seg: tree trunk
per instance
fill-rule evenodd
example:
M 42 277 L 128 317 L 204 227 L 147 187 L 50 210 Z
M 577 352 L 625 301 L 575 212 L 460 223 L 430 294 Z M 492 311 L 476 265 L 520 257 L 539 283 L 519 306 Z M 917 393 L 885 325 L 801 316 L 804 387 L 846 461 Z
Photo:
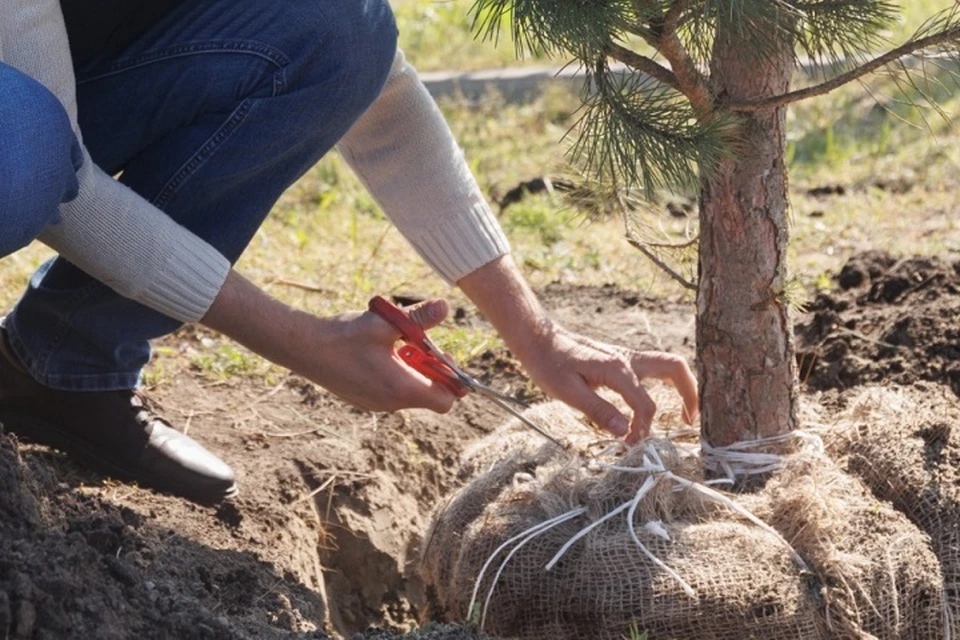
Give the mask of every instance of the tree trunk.
M 785 433 L 795 428 L 797 392 L 792 328 L 784 293 L 787 281 L 788 199 L 785 160 L 785 108 L 772 111 L 744 114 L 737 157 L 727 161 L 712 181 L 704 180 L 701 185 L 700 206 L 701 237 L 697 305 L 697 355 L 704 437 L 714 447 Z M 719 99 L 750 100 L 786 93 L 793 70 L 792 42 L 785 42 L 782 50 L 762 56 L 746 53 L 734 34 L 718 33 L 711 66 L 711 85 Z

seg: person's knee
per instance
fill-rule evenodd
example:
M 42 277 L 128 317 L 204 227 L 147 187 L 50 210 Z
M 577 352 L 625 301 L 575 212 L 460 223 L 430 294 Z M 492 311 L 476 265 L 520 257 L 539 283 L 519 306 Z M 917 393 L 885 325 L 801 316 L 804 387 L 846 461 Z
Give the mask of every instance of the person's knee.
M 397 27 L 388 0 L 336 0 L 332 2 L 324 0 L 322 14 L 317 19 L 327 24 L 317 26 L 312 32 L 323 31 L 330 35 L 324 42 L 317 41 L 313 53 L 316 64 L 307 66 L 312 68 L 313 81 L 327 93 L 332 85 L 337 88 L 339 113 L 352 113 L 357 117 L 377 98 L 385 83 L 397 51 Z M 336 77 L 331 84 L 329 75 L 332 70 Z
M 382 89 L 392 66 L 397 52 L 397 29 L 391 8 L 387 0 L 364 0 L 354 3 L 357 12 L 352 16 L 354 23 L 350 47 L 354 53 L 350 58 L 352 74 L 357 80 L 358 99 L 367 106 L 374 101 Z
M 0 239 L 0 255 L 6 255 L 28 244 L 40 234 L 44 228 L 57 220 L 59 205 L 75 197 L 78 189 L 77 170 L 82 157 L 67 114 L 58 99 L 41 84 L 8 66 L 0 64 L 0 139 L 3 143 L 0 147 L 0 223 L 4 227 Z

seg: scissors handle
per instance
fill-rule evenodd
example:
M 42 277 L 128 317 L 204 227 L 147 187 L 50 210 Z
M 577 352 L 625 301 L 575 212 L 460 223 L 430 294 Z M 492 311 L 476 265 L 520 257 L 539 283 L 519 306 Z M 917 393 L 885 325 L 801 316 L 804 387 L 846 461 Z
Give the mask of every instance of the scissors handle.
M 435 348 L 420 325 L 410 317 L 407 312 L 380 296 L 376 296 L 369 301 L 368 309 L 394 326 L 401 334 L 403 339 L 407 344 L 400 347 L 397 352 L 401 359 L 409 366 L 428 378 L 442 385 L 457 397 L 464 397 L 470 391 L 461 381 L 457 373 L 433 353 Z
M 410 344 L 406 344 L 400 347 L 397 352 L 401 359 L 408 365 L 428 378 L 440 384 L 456 396 L 461 398 L 467 395 L 468 389 L 460 382 L 458 377 L 441 361 L 431 354 L 426 353 Z
M 377 295 L 369 301 L 368 306 L 369 310 L 394 326 L 402 335 L 404 340 L 426 351 L 430 351 L 426 333 L 418 323 L 412 319 L 406 311 L 381 296 Z

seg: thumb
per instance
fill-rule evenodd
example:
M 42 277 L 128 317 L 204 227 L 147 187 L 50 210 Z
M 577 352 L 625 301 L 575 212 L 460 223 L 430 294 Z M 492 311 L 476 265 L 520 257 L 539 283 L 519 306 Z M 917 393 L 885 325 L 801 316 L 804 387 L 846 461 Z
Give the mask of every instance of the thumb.
M 406 309 L 407 312 L 413 320 L 419 324 L 422 329 L 428 330 L 438 325 L 446 318 L 449 313 L 449 305 L 445 299 L 431 299 L 419 303 Z

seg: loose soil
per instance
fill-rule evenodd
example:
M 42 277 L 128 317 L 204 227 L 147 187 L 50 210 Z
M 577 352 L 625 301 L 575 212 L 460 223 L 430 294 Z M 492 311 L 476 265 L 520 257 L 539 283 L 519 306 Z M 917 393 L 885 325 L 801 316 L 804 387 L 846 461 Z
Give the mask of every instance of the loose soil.
M 475 398 L 464 398 L 447 417 L 419 410 L 377 415 L 356 410 L 295 375 L 269 380 L 247 374 L 216 381 L 191 368 L 188 353 L 202 351 L 206 335 L 187 329 L 163 341 L 163 347 L 184 355 L 165 365 L 164 382 L 150 391 L 157 411 L 228 461 L 236 469 L 241 490 L 236 501 L 218 508 L 203 507 L 89 473 L 56 453 L 0 434 L 0 638 L 393 638 L 431 618 L 430 598 L 417 579 L 420 549 L 430 516 L 457 485 L 457 460 L 466 446 L 501 425 L 506 416 Z M 902 384 L 953 384 L 960 395 L 960 325 L 960 266 L 937 260 L 894 261 L 877 253 L 851 259 L 837 291 L 819 296 L 810 313 L 798 322 L 798 341 L 806 384 L 813 389 L 844 388 L 879 379 Z M 561 322 L 588 335 L 639 349 L 662 349 L 692 357 L 694 328 L 692 303 L 649 298 L 613 287 L 586 288 L 557 284 L 540 291 L 544 303 Z M 535 400 L 540 399 L 508 352 L 494 349 L 479 357 L 467 367 L 495 387 Z M 436 640 L 478 637 L 463 627 L 428 626 L 405 637 Z M 483 319 L 461 314 L 460 323 L 479 326 Z M 851 271 L 857 267 L 864 275 L 856 285 Z
M 951 261 L 928 257 L 896 258 L 886 253 L 872 251 L 851 258 L 836 277 L 834 290 L 817 295 L 809 311 L 796 326 L 798 359 L 801 379 L 812 389 L 847 389 L 870 382 L 908 386 L 933 382 L 947 385 L 960 397 L 960 260 Z
M 324 632 L 343 637 L 365 632 L 368 638 L 386 638 L 429 617 L 428 599 L 417 579 L 419 547 L 431 513 L 456 484 L 456 461 L 465 446 L 506 420 L 498 409 L 468 397 L 446 417 L 419 410 L 377 415 L 357 410 L 295 375 L 268 382 L 250 375 L 214 382 L 190 368 L 186 354 L 160 387 L 150 391 L 155 410 L 235 466 L 241 491 L 234 503 L 209 509 L 90 473 L 54 452 L 0 435 L 0 638 L 327 638 Z M 641 348 L 669 348 L 691 355 L 692 326 L 686 305 L 651 300 L 612 288 L 584 289 L 556 285 L 543 291 L 544 300 L 567 325 L 602 338 Z M 478 376 L 501 389 L 534 400 L 540 399 L 508 352 L 490 350 L 468 366 Z M 165 340 L 162 346 L 184 354 L 201 351 L 207 337 L 189 328 Z M 410 638 L 450 639 L 478 637 L 461 627 L 440 627 L 419 631 Z M 461 324 L 480 324 L 482 319 L 460 315 Z M 593 329 L 590 318 L 604 319 Z

